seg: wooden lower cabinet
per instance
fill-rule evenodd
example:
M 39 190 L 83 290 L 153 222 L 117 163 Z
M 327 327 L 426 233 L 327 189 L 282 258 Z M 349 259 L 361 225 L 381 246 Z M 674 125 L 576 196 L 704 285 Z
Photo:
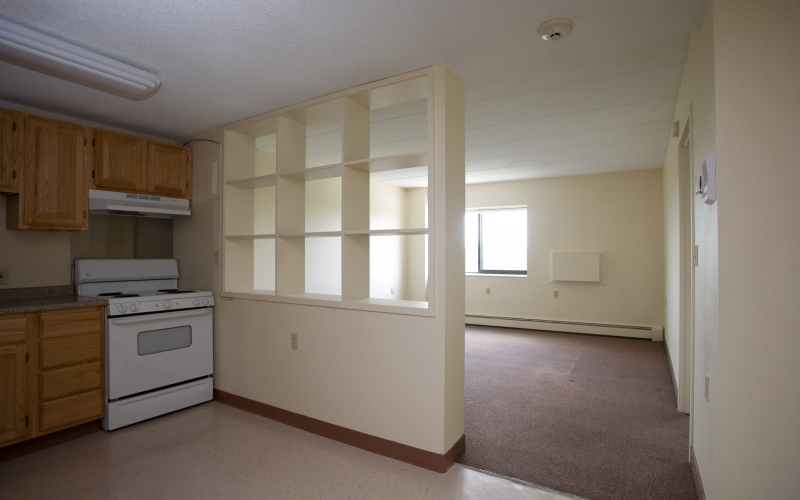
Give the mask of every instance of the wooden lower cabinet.
M 104 412 L 102 390 L 96 390 L 41 403 L 40 408 L 40 422 L 39 429 L 42 434 L 58 430 L 102 417 Z
M 23 344 L 0 345 L 0 444 L 15 442 L 24 439 L 26 435 L 26 367 L 25 356 L 26 346 Z
M 0 316 L 0 447 L 102 418 L 105 412 L 104 337 L 105 322 L 103 307 L 95 307 L 16 315 Z
M 0 446 L 13 443 L 24 439 L 29 435 L 28 418 L 28 403 L 27 344 L 31 318 L 25 314 L 0 316 Z

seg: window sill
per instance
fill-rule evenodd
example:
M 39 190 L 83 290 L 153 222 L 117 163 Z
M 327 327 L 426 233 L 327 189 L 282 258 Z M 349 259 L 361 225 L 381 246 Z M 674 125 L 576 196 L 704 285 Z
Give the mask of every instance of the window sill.
M 465 273 L 466 276 L 471 276 L 494 277 L 499 277 L 520 278 L 527 278 L 528 274 L 500 274 L 478 273 Z

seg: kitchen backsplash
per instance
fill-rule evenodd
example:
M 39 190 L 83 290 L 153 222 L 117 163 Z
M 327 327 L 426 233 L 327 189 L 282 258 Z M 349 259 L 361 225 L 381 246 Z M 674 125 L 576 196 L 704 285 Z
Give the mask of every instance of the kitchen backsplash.
M 173 220 L 169 219 L 99 215 L 89 215 L 89 230 L 70 233 L 71 259 L 98 258 L 173 258 Z

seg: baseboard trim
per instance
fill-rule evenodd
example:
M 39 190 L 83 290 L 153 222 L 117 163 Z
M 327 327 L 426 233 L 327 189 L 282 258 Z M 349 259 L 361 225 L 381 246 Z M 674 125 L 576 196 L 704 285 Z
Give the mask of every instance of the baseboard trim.
M 61 444 L 93 433 L 100 430 L 100 420 L 93 421 L 20 442 L 0 448 L 0 462 L 12 459 L 47 448 Z
M 693 447 L 690 447 L 690 456 L 691 468 L 694 481 L 697 493 L 698 500 L 706 500 L 703 486 Z
M 664 342 L 664 346 L 668 362 L 671 378 L 676 399 L 676 407 L 680 407 L 680 403 L 679 398 L 677 382 L 673 368 L 672 360 L 671 359 L 671 355 L 668 347 L 668 343 Z
M 620 325 L 596 323 L 578 322 L 540 319 L 467 314 L 465 318 L 465 324 L 469 325 L 490 326 L 536 330 L 597 335 L 645 339 L 656 341 L 663 341 L 663 328 L 659 326 Z
M 315 434 L 377 454 L 391 458 L 433 471 L 443 473 L 450 468 L 465 450 L 465 438 L 463 434 L 448 452 L 442 455 L 350 429 L 229 393 L 214 389 L 214 400 L 220 403 L 270 419 Z

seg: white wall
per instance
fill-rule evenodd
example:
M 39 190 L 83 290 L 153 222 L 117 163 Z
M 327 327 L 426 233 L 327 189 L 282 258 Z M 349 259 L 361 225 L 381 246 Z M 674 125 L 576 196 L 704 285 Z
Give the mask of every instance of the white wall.
M 800 324 L 800 223 L 800 38 L 800 3 L 795 0 L 714 1 L 714 37 L 719 233 L 719 382 L 712 385 L 712 398 L 718 400 L 717 482 L 716 498 L 728 500 L 759 498 L 800 498 L 800 336 L 797 329 Z
M 211 225 L 204 219 L 188 219 L 180 230 L 176 227 L 175 255 L 184 276 L 212 275 L 217 302 L 215 308 L 215 388 L 348 428 L 440 454 L 446 452 L 463 433 L 464 344 L 463 301 L 463 219 L 464 168 L 463 86 L 450 82 L 450 104 L 440 103 L 453 126 L 448 139 L 454 150 L 437 150 L 437 205 L 430 210 L 441 232 L 436 232 L 436 317 L 390 314 L 240 299 L 224 300 L 219 296 L 219 266 L 208 266 L 191 258 L 196 242 L 212 242 L 213 249 L 220 250 L 220 203 L 196 192 L 197 203 L 212 203 Z M 194 180 L 207 178 L 209 160 L 215 149 L 194 143 Z M 290 350 L 290 332 L 299 334 L 299 350 Z M 217 130 L 198 136 L 222 141 L 224 134 Z M 443 70 L 437 68 L 437 93 L 442 91 Z M 438 137 L 444 137 L 445 130 L 440 128 Z M 200 263 L 200 269 L 186 269 Z
M 681 365 L 694 371 L 692 408 L 692 445 L 708 499 L 717 498 L 717 419 L 717 355 L 718 349 L 717 304 L 717 205 L 706 206 L 698 196 L 692 194 L 694 209 L 694 239 L 699 248 L 699 264 L 695 269 L 695 324 L 694 361 L 680 358 L 685 354 L 680 337 L 680 256 L 678 138 L 670 138 L 664 168 L 665 238 L 667 298 L 665 338 L 676 377 L 686 377 L 687 373 L 681 370 Z M 692 163 L 695 174 L 699 174 L 704 158 L 716 152 L 716 129 L 714 59 L 714 20 L 712 11 L 709 7 L 701 28 L 692 35 L 674 117 L 680 124 L 682 136 L 691 116 L 692 122 Z M 711 398 L 709 402 L 704 401 L 705 373 L 710 377 Z
M 472 314 L 652 326 L 663 326 L 663 231 L 661 170 L 653 170 L 531 180 L 505 183 L 470 185 L 466 188 L 466 208 L 520 205 L 528 206 L 528 277 L 488 276 L 468 275 L 466 279 L 466 313 Z M 550 283 L 550 250 L 575 251 L 602 251 L 601 283 Z M 560 299 L 553 298 L 553 290 L 559 290 Z M 491 295 L 486 295 L 486 288 L 491 288 Z
M 717 328 L 716 324 L 717 270 L 717 207 L 704 204 L 693 192 L 686 193 L 694 207 L 694 239 L 699 248 L 698 265 L 695 269 L 695 345 L 687 346 L 681 339 L 683 319 L 681 312 L 682 286 L 684 293 L 689 293 L 691 279 L 685 281 L 681 280 L 681 257 L 680 170 L 680 142 L 686 133 L 687 124 L 692 121 L 690 136 L 691 145 L 691 169 L 689 183 L 699 173 L 704 159 L 716 151 L 716 123 L 714 97 L 714 36 L 713 15 L 710 8 L 704 19 L 701 29 L 692 34 L 680 89 L 673 119 L 680 122 L 680 138 L 670 138 L 664 163 L 664 206 L 666 267 L 665 271 L 666 293 L 664 337 L 677 383 L 687 385 L 693 361 L 687 357 L 694 357 L 694 394 L 699 394 L 702 401 L 695 399 L 699 404 L 692 419 L 693 426 L 700 426 L 702 435 L 713 437 L 715 404 L 705 402 L 705 374 L 714 372 L 710 382 L 716 385 Z M 699 442 L 694 448 L 698 463 L 709 464 L 709 476 L 713 474 L 714 451 L 712 443 Z M 689 411 L 685 404 L 679 404 L 682 410 Z M 691 255 L 683 254 L 684 258 L 691 259 Z M 691 233 L 692 222 L 688 221 L 689 229 Z

